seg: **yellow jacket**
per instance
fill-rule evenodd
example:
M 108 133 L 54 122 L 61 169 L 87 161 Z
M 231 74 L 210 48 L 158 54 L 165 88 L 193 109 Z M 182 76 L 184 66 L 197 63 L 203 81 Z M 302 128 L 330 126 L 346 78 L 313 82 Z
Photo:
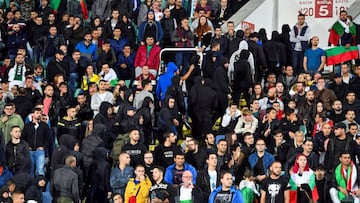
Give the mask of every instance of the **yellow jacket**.
M 147 203 L 148 201 L 149 192 L 152 185 L 150 179 L 146 176 L 145 180 L 141 181 L 139 184 L 135 185 L 134 178 L 130 178 L 125 190 L 124 199 L 125 199 L 125 203 L 128 203 L 131 196 L 135 196 L 137 192 L 138 193 L 136 197 L 136 203 Z
M 88 90 L 88 83 L 91 82 L 95 82 L 97 85 L 100 79 L 100 78 L 101 77 L 96 74 L 92 74 L 94 75 L 90 78 L 86 77 L 88 76 L 83 76 L 81 82 L 81 89 L 85 91 Z

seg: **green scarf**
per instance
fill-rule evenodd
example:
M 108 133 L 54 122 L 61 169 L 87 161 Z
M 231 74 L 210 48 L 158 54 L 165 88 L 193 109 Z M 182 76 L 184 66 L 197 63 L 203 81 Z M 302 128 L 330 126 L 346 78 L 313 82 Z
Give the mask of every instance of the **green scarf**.
M 14 80 L 21 81 L 22 81 L 23 77 L 22 78 L 23 74 L 22 76 L 23 70 L 23 66 L 22 64 L 18 64 L 16 67 L 15 72 Z
M 347 176 L 346 178 L 344 173 L 343 175 L 342 165 L 340 164 L 336 167 L 335 171 L 335 175 L 336 181 L 340 187 L 344 188 L 344 189 L 348 190 L 348 187 L 350 187 L 350 191 L 352 186 L 351 184 L 352 166 L 352 165 L 349 166 L 347 170 Z M 338 195 L 340 200 L 342 200 L 346 198 L 346 195 L 340 191 L 339 190 Z

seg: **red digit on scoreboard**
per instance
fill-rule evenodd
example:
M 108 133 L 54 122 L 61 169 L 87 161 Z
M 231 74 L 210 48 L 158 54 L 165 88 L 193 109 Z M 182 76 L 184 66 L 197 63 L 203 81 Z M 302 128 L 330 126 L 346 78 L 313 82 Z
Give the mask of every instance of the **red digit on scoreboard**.
M 315 18 L 329 18 L 333 16 L 333 0 L 315 0 Z

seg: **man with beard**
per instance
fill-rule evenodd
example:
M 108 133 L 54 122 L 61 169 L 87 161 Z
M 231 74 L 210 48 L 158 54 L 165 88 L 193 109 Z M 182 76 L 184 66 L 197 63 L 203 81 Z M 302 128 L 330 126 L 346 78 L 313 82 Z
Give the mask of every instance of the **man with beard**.
M 206 151 L 204 148 L 200 148 L 199 146 L 199 142 L 195 139 L 191 139 L 188 144 L 188 150 L 185 155 L 185 158 L 189 164 L 193 165 L 197 170 L 203 169 L 205 165 L 205 160 L 207 152 Z
M 298 109 L 298 113 L 297 113 L 299 120 L 304 120 L 305 123 L 305 120 L 309 120 L 313 118 L 314 98 L 314 92 L 312 91 L 307 91 L 305 95 L 306 101 L 297 105 Z
M 280 106 L 280 110 L 284 111 L 284 105 L 282 101 L 276 97 L 276 88 L 270 88 L 268 91 L 267 96 L 259 100 L 260 110 L 260 111 L 265 112 L 268 107 L 272 107 L 273 103 L 278 102 L 279 102 Z
M 25 58 L 23 54 L 17 54 L 15 58 L 15 63 L 13 67 L 9 68 L 8 75 L 8 79 L 10 83 L 9 86 L 10 88 L 15 85 L 22 87 L 24 86 L 25 76 L 25 72 L 30 71 L 30 67 L 28 67 L 25 63 Z
M 314 93 L 315 97 L 315 100 L 319 102 L 322 102 L 325 110 L 328 111 L 332 110 L 331 109 L 331 106 L 336 99 L 337 99 L 336 96 L 332 90 L 326 88 L 326 82 L 324 78 L 320 77 L 317 81 L 317 89 Z
M 335 100 L 332 106 L 332 110 L 330 112 L 329 119 L 330 119 L 335 123 L 341 122 L 341 121 L 345 120 L 345 111 L 343 111 L 342 102 L 339 100 Z
M 153 170 L 152 177 L 154 181 L 154 182 L 150 189 L 149 195 L 149 199 L 151 203 L 168 203 L 173 202 L 173 198 L 174 192 L 172 187 L 167 183 L 163 180 L 163 178 L 165 170 L 163 167 L 159 166 L 155 166 Z
M 209 132 L 211 133 L 207 133 L 205 136 L 205 140 L 206 148 L 208 153 L 216 151 L 215 141 L 215 137 L 213 133 Z
M 80 51 L 81 55 L 87 57 L 90 61 L 95 62 L 97 61 L 97 52 L 96 54 L 97 49 L 96 45 L 92 43 L 92 37 L 90 32 L 89 32 L 84 35 L 84 40 L 80 42 L 76 45 L 75 49 Z
M 290 188 L 288 184 L 288 180 L 283 176 L 281 176 L 282 168 L 281 162 L 275 161 L 270 165 L 269 169 L 270 171 L 270 176 L 269 176 L 265 179 L 261 185 L 261 198 L 260 203 L 273 203 L 278 202 L 289 203 L 290 197 Z
M 42 111 L 40 108 L 35 108 L 32 114 L 33 118 L 31 122 L 25 124 L 24 129 L 22 135 L 23 139 L 29 144 L 30 149 L 31 167 L 31 172 L 30 170 L 31 175 L 45 175 L 44 169 L 45 161 L 45 151 L 50 143 L 49 134 L 49 128 L 47 124 L 41 121 L 41 117 Z
M 69 69 L 68 64 L 63 61 L 64 57 L 64 52 L 60 50 L 57 50 L 55 54 L 55 58 L 49 62 L 46 68 L 46 74 L 47 80 L 49 83 L 53 83 L 54 81 L 54 77 L 59 74 L 62 74 L 64 78 L 64 81 L 67 81 L 69 78 Z
M 176 144 L 177 136 L 172 132 L 167 132 L 163 134 L 165 141 L 161 144 L 155 148 L 155 153 L 154 151 L 155 159 L 155 164 L 161 166 L 163 166 L 165 168 L 174 163 L 174 158 L 177 153 L 181 152 L 181 149 Z

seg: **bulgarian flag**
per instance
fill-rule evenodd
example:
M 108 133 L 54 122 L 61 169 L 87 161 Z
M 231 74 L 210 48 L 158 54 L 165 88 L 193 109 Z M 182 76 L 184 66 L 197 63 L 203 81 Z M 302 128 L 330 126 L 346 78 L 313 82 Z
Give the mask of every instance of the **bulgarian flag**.
M 344 33 L 345 29 L 341 24 L 339 21 L 336 21 L 332 27 L 330 31 L 328 42 L 333 45 L 337 46 L 341 37 Z M 354 24 L 350 22 L 349 29 L 349 30 L 352 36 L 355 37 L 356 35 L 356 28 Z
M 59 7 L 61 0 L 51 0 L 49 6 L 54 9 L 56 15 L 56 13 Z
M 335 172 L 335 178 L 338 185 L 348 191 L 355 192 L 358 188 L 356 178 L 357 180 L 357 172 L 355 164 L 352 161 L 350 165 L 347 169 L 342 168 L 342 165 L 340 164 L 336 167 Z M 346 195 L 339 191 L 338 194 L 339 199 L 342 200 L 346 198 Z M 344 171 L 344 170 L 346 170 L 346 175 Z
M 82 12 L 83 17 L 85 20 L 88 19 L 88 12 L 87 7 L 86 0 L 80 0 L 80 4 Z
M 297 203 L 297 194 L 298 196 L 297 189 L 297 183 L 304 183 L 308 184 L 311 190 L 311 194 L 308 194 L 309 196 L 311 195 L 313 202 L 318 202 L 316 201 L 320 198 L 319 197 L 316 185 L 315 176 L 314 172 L 311 169 L 310 171 L 306 171 L 300 176 L 296 173 L 294 173 L 292 174 L 289 182 L 290 186 L 290 203 Z M 304 192 L 303 194 L 300 195 L 304 195 Z
M 338 46 L 325 50 L 325 51 L 327 58 L 326 65 L 340 64 L 340 63 L 354 59 L 358 59 L 359 57 L 359 51 L 357 47 L 355 46 L 351 46 L 348 48 L 347 48 L 343 46 Z

